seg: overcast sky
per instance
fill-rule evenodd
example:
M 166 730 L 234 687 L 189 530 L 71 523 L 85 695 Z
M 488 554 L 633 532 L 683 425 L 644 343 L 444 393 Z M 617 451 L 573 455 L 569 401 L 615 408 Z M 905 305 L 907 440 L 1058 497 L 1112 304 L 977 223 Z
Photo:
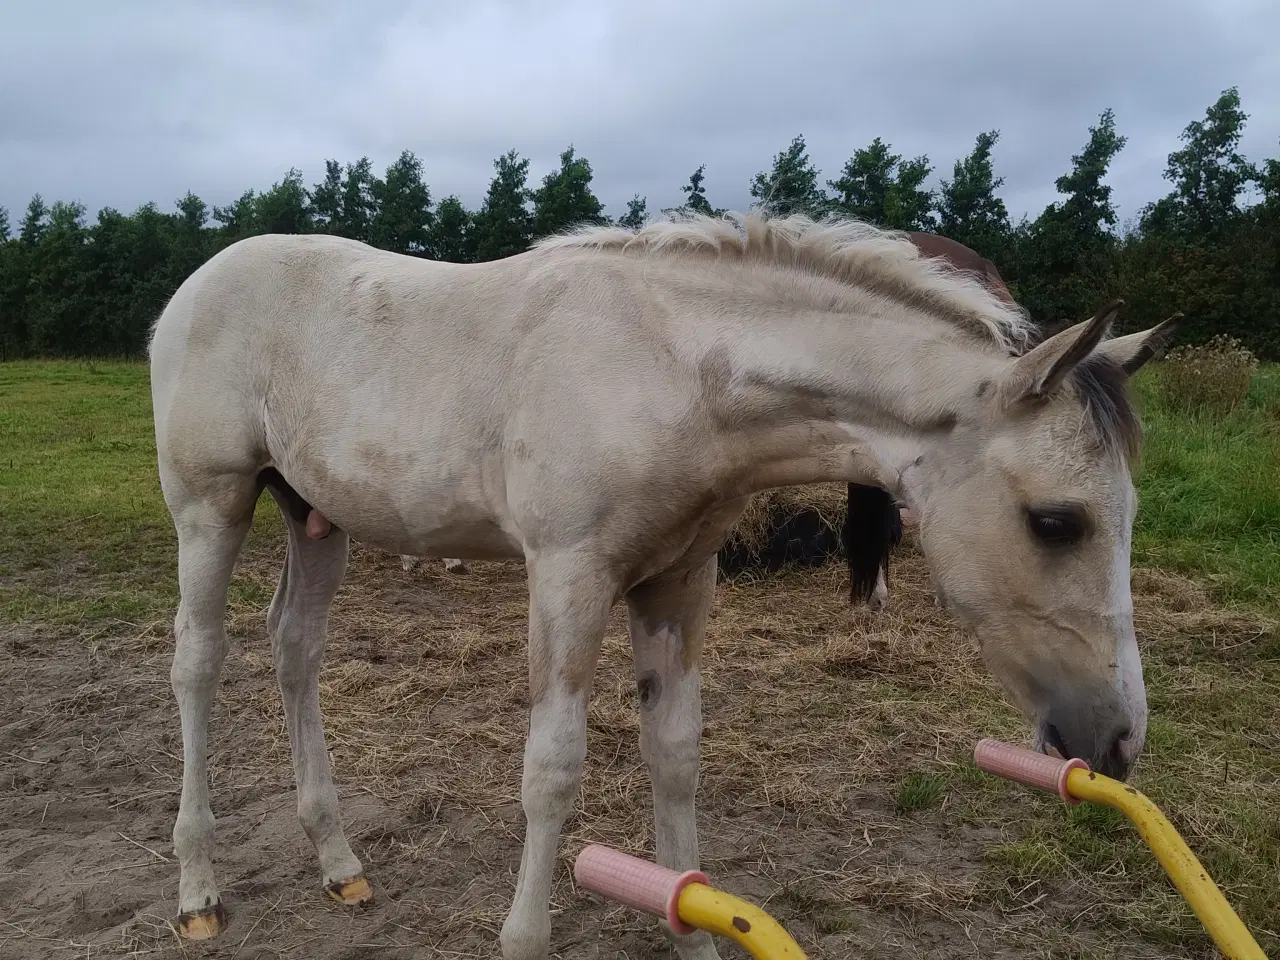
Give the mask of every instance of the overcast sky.
M 1128 142 L 1109 178 L 1124 217 L 1167 191 L 1161 173 L 1180 132 L 1230 86 L 1238 85 L 1249 120 L 1243 151 L 1252 159 L 1280 155 L 1280 4 L 1273 0 L 1081 0 L 1065 5 L 1009 0 L 870 2 L 823 0 L 504 0 L 43 0 L 0 4 L 0 199 L 16 223 L 32 194 L 84 202 L 92 218 L 105 204 L 127 211 L 151 199 L 167 210 L 189 188 L 210 203 L 227 203 L 247 188 L 266 188 L 296 165 L 309 185 L 322 179 L 324 158 L 353 161 L 367 154 L 379 171 L 404 148 L 421 156 L 435 198 L 455 192 L 472 207 L 480 202 L 498 154 L 512 147 L 531 158 L 535 182 L 570 142 L 594 164 L 596 192 L 616 216 L 634 192 L 648 197 L 650 211 L 677 203 L 690 171 L 706 163 L 708 198 L 717 206 L 746 209 L 751 176 L 801 132 L 825 178 L 834 179 L 847 156 L 879 135 L 907 157 L 926 153 L 945 176 L 981 129 L 1000 129 L 994 160 L 1011 214 L 1039 213 L 1100 112 L 1110 105 Z

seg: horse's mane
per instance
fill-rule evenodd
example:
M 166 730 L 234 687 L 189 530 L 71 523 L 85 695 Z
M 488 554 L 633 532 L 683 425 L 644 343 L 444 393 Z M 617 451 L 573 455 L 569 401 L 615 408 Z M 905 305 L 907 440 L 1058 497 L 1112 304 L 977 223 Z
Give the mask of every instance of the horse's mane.
M 987 336 L 1003 349 L 1020 353 L 1035 330 L 1025 310 L 996 296 L 970 272 L 960 270 L 941 258 L 924 256 L 904 232 L 883 229 L 862 221 L 846 219 L 815 220 L 798 214 L 778 219 L 754 212 L 716 217 L 698 214 L 680 214 L 650 223 L 637 231 L 611 226 L 585 226 L 543 239 L 534 245 L 536 250 L 597 249 L 648 255 L 708 256 L 716 259 L 764 262 L 830 278 L 916 306 L 975 334 Z

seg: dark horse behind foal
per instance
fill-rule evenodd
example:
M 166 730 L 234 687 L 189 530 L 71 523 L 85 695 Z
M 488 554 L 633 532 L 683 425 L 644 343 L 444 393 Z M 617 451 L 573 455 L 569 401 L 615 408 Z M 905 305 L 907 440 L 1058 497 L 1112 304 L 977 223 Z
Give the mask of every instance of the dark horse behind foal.
M 887 591 L 890 555 L 901 543 L 903 526 L 900 508 L 887 492 L 877 487 L 850 483 L 847 490 L 847 511 L 840 538 L 850 574 L 850 601 L 878 607 L 886 601 L 884 595 L 876 598 L 876 587 L 882 576 Z M 1011 304 L 1015 301 L 994 264 L 969 247 L 943 236 L 920 232 L 909 232 L 910 239 L 925 256 L 944 258 L 957 268 L 974 273 L 993 293 Z

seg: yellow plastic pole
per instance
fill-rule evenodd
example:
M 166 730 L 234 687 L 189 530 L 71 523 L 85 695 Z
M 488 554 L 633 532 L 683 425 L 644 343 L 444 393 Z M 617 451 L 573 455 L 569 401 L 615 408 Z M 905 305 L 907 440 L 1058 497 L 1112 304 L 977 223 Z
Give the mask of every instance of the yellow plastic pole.
M 1113 807 L 1121 812 L 1132 822 L 1159 862 L 1228 960 L 1267 960 L 1266 956 L 1198 860 L 1156 805 L 1140 792 L 1106 776 L 1085 769 L 1071 769 L 1067 776 L 1066 789 L 1073 797 Z
M 684 887 L 678 898 L 678 911 L 680 919 L 691 926 L 731 939 L 747 950 L 755 960 L 805 960 L 805 954 L 783 927 L 761 909 L 746 901 L 712 887 L 694 882 Z

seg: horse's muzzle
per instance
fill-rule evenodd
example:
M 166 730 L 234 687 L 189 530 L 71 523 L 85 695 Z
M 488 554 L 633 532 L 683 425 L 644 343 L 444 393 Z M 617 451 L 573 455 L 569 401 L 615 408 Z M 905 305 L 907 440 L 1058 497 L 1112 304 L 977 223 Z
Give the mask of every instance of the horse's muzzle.
M 1101 702 L 1095 699 L 1085 707 L 1077 697 L 1052 706 L 1041 724 L 1040 739 L 1045 746 L 1054 748 L 1063 758 L 1083 758 L 1096 772 L 1121 781 L 1126 780 L 1136 758 L 1132 737 L 1133 729 L 1126 710 L 1116 697 L 1113 704 L 1110 697 Z

